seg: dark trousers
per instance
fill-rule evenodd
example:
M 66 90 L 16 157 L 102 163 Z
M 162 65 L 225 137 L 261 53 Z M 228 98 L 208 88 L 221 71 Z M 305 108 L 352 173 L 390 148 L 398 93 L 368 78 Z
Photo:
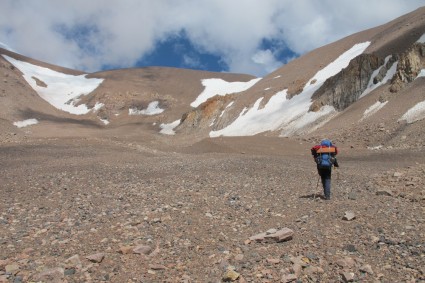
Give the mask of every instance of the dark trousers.
M 318 168 L 318 172 L 321 178 L 323 188 L 324 192 L 325 199 L 330 199 L 331 189 L 331 169 L 326 169 Z

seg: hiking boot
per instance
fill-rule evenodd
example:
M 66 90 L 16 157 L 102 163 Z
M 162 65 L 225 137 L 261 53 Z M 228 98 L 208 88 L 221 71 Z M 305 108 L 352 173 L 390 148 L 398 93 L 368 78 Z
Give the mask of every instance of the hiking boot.
M 326 200 L 330 200 L 330 196 L 325 196 L 324 200 L 325 199 Z

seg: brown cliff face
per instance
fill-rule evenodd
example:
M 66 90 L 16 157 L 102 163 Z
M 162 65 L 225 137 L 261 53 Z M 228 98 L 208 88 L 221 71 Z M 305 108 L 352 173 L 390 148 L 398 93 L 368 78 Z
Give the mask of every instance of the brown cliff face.
M 234 95 L 228 95 L 224 96 L 215 96 L 209 99 L 200 105 L 196 108 L 183 114 L 181 121 L 181 125 L 177 128 L 179 132 L 189 132 L 198 130 L 203 129 L 207 129 L 218 119 L 220 119 L 223 112 L 230 103 L 235 99 Z
M 390 92 L 397 92 L 401 90 L 406 84 L 412 82 L 418 75 L 421 69 L 425 68 L 425 44 L 421 43 L 416 43 L 411 47 L 407 51 L 400 55 L 397 68 L 397 72 L 391 81 Z

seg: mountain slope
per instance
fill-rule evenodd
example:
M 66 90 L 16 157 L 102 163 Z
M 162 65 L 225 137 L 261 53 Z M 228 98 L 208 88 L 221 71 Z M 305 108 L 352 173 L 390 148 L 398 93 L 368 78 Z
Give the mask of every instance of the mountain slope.
M 313 51 L 295 60 L 262 79 L 250 89 L 231 98 L 214 98 L 208 104 L 194 110 L 196 114 L 186 114 L 185 117 L 196 117 L 199 121 L 195 122 L 191 120 L 179 126 L 176 131 L 190 132 L 191 125 L 209 125 L 209 136 L 228 135 L 226 136 L 263 134 L 288 136 L 299 135 L 304 136 L 317 130 L 313 137 L 327 135 L 332 132 L 349 131 L 354 121 L 340 119 L 351 116 L 342 114 L 347 108 L 370 95 L 377 93 L 376 100 L 368 100 L 370 104 L 366 108 L 371 107 L 379 100 L 382 104 L 398 96 L 403 96 L 409 98 L 403 100 L 401 109 L 408 111 L 425 98 L 419 91 L 418 97 L 406 96 L 412 89 L 419 89 L 425 85 L 420 73 L 425 67 L 424 54 L 425 8 L 422 8 L 381 26 L 358 33 Z M 328 71 L 345 56 L 363 44 L 368 44 L 368 46 L 350 58 L 336 70 Z M 386 112 L 393 123 L 403 123 L 401 119 L 405 112 L 396 117 Z M 202 115 L 203 109 L 208 109 L 208 113 L 215 113 L 215 115 Z M 363 112 L 355 115 L 362 117 L 366 109 L 358 107 L 350 109 L 362 109 Z M 311 93 L 311 85 L 316 83 L 316 89 Z M 213 112 L 211 104 L 220 107 Z M 381 124 L 375 118 L 373 124 Z M 279 100 L 282 106 L 276 106 Z M 416 87 L 408 88 L 413 83 Z M 303 101 L 304 107 L 297 100 Z M 371 114 L 368 121 L 372 121 Z M 195 126 L 194 131 L 199 132 Z M 268 107 L 273 109 L 267 111 Z
M 146 131 L 154 135 L 160 133 L 175 134 L 187 141 L 195 141 L 206 137 L 263 135 L 276 136 L 297 136 L 314 139 L 326 136 L 346 142 L 347 133 L 356 133 L 351 142 L 363 146 L 399 146 L 403 140 L 404 144 L 415 145 L 413 138 L 422 136 L 408 134 L 417 129 L 420 133 L 424 114 L 422 103 L 425 99 L 423 92 L 425 68 L 425 8 L 421 8 L 381 26 L 357 33 L 312 51 L 286 65 L 263 78 L 255 78 L 250 75 L 217 73 L 158 67 L 135 69 L 113 70 L 89 74 L 62 68 L 34 60 L 0 48 L 2 67 L 6 79 L 0 83 L 2 88 L 2 125 L 9 128 L 17 119 L 35 119 L 57 123 L 88 125 L 95 129 L 111 129 L 133 124 L 135 131 Z M 369 137 L 376 129 L 380 134 L 373 138 Z M 385 128 L 382 121 L 389 125 L 391 129 Z M 10 84 L 13 80 L 17 85 Z
M 236 81 L 249 81 L 254 78 L 249 75 L 206 72 L 162 67 L 156 67 L 133 69 L 113 70 L 89 74 L 50 65 L 0 48 L 1 67 L 5 78 L 0 84 L 2 94 L 1 113 L 2 127 L 9 132 L 19 132 L 19 129 L 13 130 L 12 123 L 22 120 L 35 119 L 41 123 L 37 127 L 46 126 L 47 122 L 58 124 L 65 123 L 66 127 L 62 127 L 62 131 L 76 132 L 69 125 L 92 125 L 95 130 L 106 126 L 116 127 L 128 124 L 136 124 L 142 129 L 158 133 L 160 124 L 180 119 L 181 115 L 191 109 L 190 105 L 199 95 L 203 90 L 202 79 L 220 78 L 229 82 Z

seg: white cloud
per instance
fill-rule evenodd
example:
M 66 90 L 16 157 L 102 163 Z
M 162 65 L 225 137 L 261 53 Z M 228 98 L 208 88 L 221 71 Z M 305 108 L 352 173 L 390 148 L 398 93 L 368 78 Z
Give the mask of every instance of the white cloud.
M 192 67 L 201 67 L 202 65 L 199 58 L 186 54 L 184 55 L 183 56 L 183 61 L 185 66 Z
M 277 39 L 284 42 L 294 52 L 301 54 L 356 32 L 384 23 L 423 5 L 423 0 L 360 0 L 356 1 L 306 0 L 293 1 L 289 0 L 214 0 L 206 1 L 184 0 L 122 0 L 118 2 L 114 0 L 41 0 L 35 1 L 13 0 L 1 0 L 0 5 L 0 40 L 23 54 L 42 60 L 64 66 L 90 71 L 98 70 L 104 65 L 124 67 L 132 66 L 142 57 L 152 51 L 157 43 L 184 30 L 194 46 L 203 51 L 218 55 L 229 67 L 229 71 L 262 75 L 279 64 L 278 60 L 269 54 L 267 61 L 259 60 L 258 56 L 268 51 L 260 48 L 263 39 Z
M 263 68 L 269 73 L 273 71 L 282 65 L 282 63 L 277 60 L 274 55 L 270 50 L 260 50 L 255 54 L 253 55 L 252 60 L 253 62 L 258 64 L 265 67 Z

